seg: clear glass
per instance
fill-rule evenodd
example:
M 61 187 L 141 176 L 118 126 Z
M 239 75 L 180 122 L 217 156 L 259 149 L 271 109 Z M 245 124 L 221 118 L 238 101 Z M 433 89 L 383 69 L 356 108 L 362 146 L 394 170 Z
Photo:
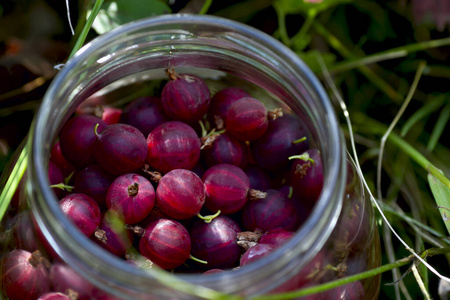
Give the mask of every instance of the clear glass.
M 47 92 L 33 123 L 28 144 L 29 158 L 24 189 L 36 225 L 58 257 L 99 288 L 118 298 L 131 299 L 196 299 L 191 291 L 201 292 L 200 286 L 226 293 L 248 296 L 272 292 L 308 266 L 321 253 L 334 253 L 323 258 L 323 262 L 336 268 L 317 277 L 317 283 L 373 268 L 380 264 L 379 239 L 372 208 L 346 154 L 345 144 L 334 110 L 322 85 L 299 57 L 272 37 L 249 26 L 219 17 L 175 14 L 145 19 L 122 26 L 97 38 L 85 46 L 66 64 L 53 81 Z M 214 77 L 226 73 L 259 86 L 273 96 L 277 105 L 281 104 L 305 121 L 314 142 L 321 151 L 324 169 L 324 188 L 312 212 L 293 238 L 271 255 L 244 268 L 205 276 L 193 274 L 176 274 L 167 285 L 160 280 L 161 274 L 139 269 L 108 253 L 81 234 L 61 212 L 55 195 L 49 187 L 48 172 L 49 155 L 60 128 L 83 100 L 101 90 L 116 90 L 128 84 L 162 77 L 168 67 Z M 363 282 L 367 299 L 377 299 L 380 278 L 374 277 Z

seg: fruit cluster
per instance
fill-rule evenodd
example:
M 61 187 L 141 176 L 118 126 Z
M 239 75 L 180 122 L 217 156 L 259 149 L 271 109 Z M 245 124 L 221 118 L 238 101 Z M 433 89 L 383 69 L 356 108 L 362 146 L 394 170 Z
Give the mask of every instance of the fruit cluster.
M 62 211 L 84 235 L 109 252 L 139 267 L 157 266 L 167 270 L 204 273 L 219 272 L 244 266 L 273 252 L 289 239 L 307 217 L 322 190 L 323 174 L 320 152 L 315 148 L 303 123 L 297 116 L 280 108 L 268 110 L 264 104 L 242 88 L 226 87 L 212 94 L 206 82 L 198 76 L 190 74 L 178 74 L 172 69 L 167 69 L 169 80 L 165 82 L 160 95 L 137 98 L 121 108 L 105 106 L 91 110 L 84 108 L 79 110 L 64 124 L 52 149 L 49 164 L 49 179 Z M 69 267 L 51 255 L 52 249 L 40 238 L 41 243 L 54 261 L 51 265 L 39 254 L 42 248 L 30 235 L 35 229 L 29 216 L 24 212 L 16 216 L 12 226 L 16 248 L 2 258 L 2 290 L 11 299 L 58 299 L 43 294 L 71 291 L 81 299 L 92 297 L 93 288 L 79 278 L 69 285 L 67 277 L 75 276 Z M 318 272 L 316 268 L 309 273 L 299 274 L 284 289 L 297 288 L 308 284 L 305 279 Z

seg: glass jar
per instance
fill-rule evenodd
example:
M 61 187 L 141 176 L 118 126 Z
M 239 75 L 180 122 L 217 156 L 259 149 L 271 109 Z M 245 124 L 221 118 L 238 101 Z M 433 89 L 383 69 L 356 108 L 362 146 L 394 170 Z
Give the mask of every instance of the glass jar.
M 20 192 L 27 201 L 30 213 L 47 251 L 73 269 L 97 289 L 113 297 L 128 299 L 193 299 L 214 296 L 215 291 L 247 297 L 285 290 L 304 269 L 318 267 L 309 285 L 319 283 L 364 271 L 380 265 L 379 238 L 372 207 L 345 149 L 345 144 L 335 113 L 326 93 L 319 81 L 298 56 L 272 37 L 249 26 L 220 17 L 174 14 L 149 18 L 121 26 L 95 39 L 84 47 L 68 62 L 51 83 L 33 123 L 26 148 L 28 152 L 28 167 Z M 225 74 L 259 88 L 268 106 L 281 106 L 299 116 L 308 128 L 313 143 L 320 149 L 324 172 L 323 188 L 320 196 L 310 213 L 293 237 L 272 254 L 245 267 L 206 276 L 184 273 L 175 275 L 153 269 L 149 271 L 138 268 L 108 253 L 79 232 L 61 211 L 54 191 L 49 188 L 48 169 L 50 152 L 61 128 L 82 101 L 97 93 L 121 90 L 132 84 L 163 78 L 168 67 L 174 67 L 180 72 L 188 71 L 219 82 Z M 379 286 L 379 276 L 362 281 L 366 299 L 377 299 Z M 6 231 L 12 223 L 6 217 L 2 226 Z M 9 216 L 14 216 L 20 211 L 11 209 Z M 91 293 L 90 298 L 101 298 Z M 302 287 L 298 283 L 294 288 Z

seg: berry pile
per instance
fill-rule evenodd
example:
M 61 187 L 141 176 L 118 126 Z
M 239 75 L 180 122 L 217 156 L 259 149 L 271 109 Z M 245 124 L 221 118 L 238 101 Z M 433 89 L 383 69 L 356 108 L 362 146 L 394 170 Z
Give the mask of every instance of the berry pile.
M 49 167 L 49 178 L 63 212 L 84 235 L 106 250 L 136 266 L 143 267 L 142 257 L 148 262 L 144 266 L 155 265 L 167 270 L 202 273 L 219 272 L 244 266 L 271 253 L 289 239 L 307 217 L 322 189 L 323 182 L 322 165 L 319 150 L 315 148 L 303 123 L 297 116 L 280 108 L 268 110 L 265 104 L 243 89 L 234 86 L 224 88 L 212 94 L 206 82 L 200 77 L 190 74 L 178 74 L 170 68 L 160 95 L 138 98 L 121 108 L 104 106 L 101 110 L 102 114 L 91 114 L 84 110 L 77 110 L 63 126 L 51 152 Z M 63 292 L 68 288 L 63 275 L 51 276 L 55 272 L 61 272 L 68 267 L 55 258 L 50 267 L 35 259 L 34 254 L 45 249 L 52 254 L 46 242 L 34 243 L 28 237 L 34 226 L 29 217 L 17 218 L 13 223 L 16 250 L 4 257 L 3 267 L 14 271 L 2 269 L 2 290 L 11 299 L 33 299 L 45 293 Z M 92 292 L 92 287 L 83 287 L 86 283 L 79 280 L 69 287 L 81 299 Z M 293 283 L 296 289 L 310 274 L 304 274 Z M 15 281 L 23 268 L 28 280 Z M 41 299 L 54 299 L 43 295 Z

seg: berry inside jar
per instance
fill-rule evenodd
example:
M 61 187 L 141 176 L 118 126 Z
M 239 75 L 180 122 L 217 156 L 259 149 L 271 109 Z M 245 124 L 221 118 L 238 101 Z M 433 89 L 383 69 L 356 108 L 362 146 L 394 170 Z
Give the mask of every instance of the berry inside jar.
M 101 248 L 135 267 L 144 269 L 158 267 L 177 274 L 195 274 L 206 275 L 219 272 L 231 272 L 268 256 L 288 241 L 308 218 L 322 191 L 324 180 L 321 151 L 316 145 L 305 122 L 284 103 L 254 84 L 220 72 L 212 77 L 168 67 L 162 79 L 149 82 L 123 96 L 123 92 L 103 90 L 84 100 L 61 128 L 51 150 L 49 159 L 48 176 L 62 211 L 83 234 Z M 63 263 L 45 239 L 27 210 L 21 210 L 19 202 L 15 209 L 18 213 L 8 226 L 14 231 L 11 254 L 3 257 L 2 266 L 16 271 L 2 270 L 2 292 L 11 299 L 29 299 L 49 293 L 63 293 L 73 299 L 87 299 L 99 291 Z M 281 292 L 307 287 L 336 277 L 338 270 L 354 254 L 346 242 L 339 251 L 322 251 L 301 271 L 274 291 Z M 67 269 L 64 275 L 52 276 L 53 266 Z M 357 295 L 354 299 L 364 299 L 362 283 L 358 282 Z M 17 281 L 23 275 L 21 268 L 29 269 L 25 280 Z

